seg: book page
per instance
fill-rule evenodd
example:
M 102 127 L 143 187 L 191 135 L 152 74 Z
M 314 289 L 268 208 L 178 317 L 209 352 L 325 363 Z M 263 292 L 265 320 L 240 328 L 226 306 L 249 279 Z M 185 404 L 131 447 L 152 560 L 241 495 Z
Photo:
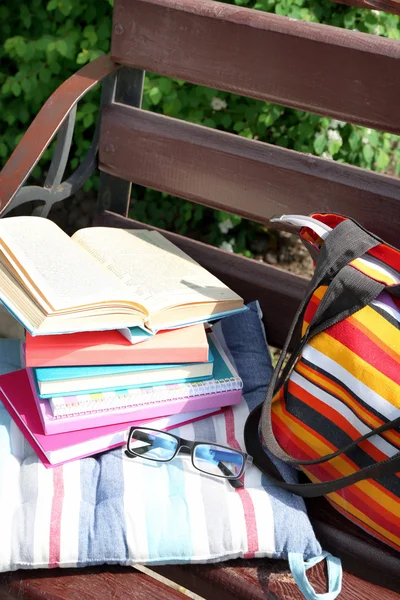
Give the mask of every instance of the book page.
M 132 291 L 132 299 L 143 304 L 151 313 L 175 306 L 191 303 L 217 302 L 227 300 L 241 300 L 239 296 L 232 291 L 228 287 L 164 237 L 156 231 L 142 230 L 130 230 L 102 227 L 95 227 L 77 231 L 72 237 L 126 285 Z
M 119 280 L 110 271 L 106 269 L 89 253 L 73 241 L 52 221 L 38 217 L 13 217 L 0 219 L 0 249 L 2 256 L 2 262 L 13 269 L 14 274 L 46 312 L 67 310 L 78 306 L 126 299 L 126 290 Z

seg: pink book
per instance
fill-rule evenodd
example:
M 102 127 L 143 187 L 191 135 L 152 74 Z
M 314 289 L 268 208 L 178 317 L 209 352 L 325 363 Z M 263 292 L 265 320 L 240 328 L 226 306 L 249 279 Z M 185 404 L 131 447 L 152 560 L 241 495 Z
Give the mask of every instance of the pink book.
M 27 375 L 26 370 L 21 370 L 0 376 L 0 400 L 24 436 L 30 444 L 46 468 L 52 467 L 110 449 L 124 445 L 127 431 L 131 425 L 144 425 L 165 430 L 180 426 L 204 418 L 213 414 L 218 414 L 222 410 L 214 409 L 179 414 L 156 419 L 115 424 L 48 436 L 44 434 Z
M 134 388 L 125 390 L 41 399 L 38 394 L 32 369 L 28 368 L 27 372 L 44 431 L 48 435 L 88 428 L 97 427 L 138 420 L 159 418 L 168 415 L 219 408 L 239 403 L 242 396 L 242 381 L 216 337 L 211 332 L 210 337 L 213 345 L 214 363 L 213 378 L 197 382 L 160 385 L 144 388 Z
M 80 366 L 144 364 L 207 362 L 208 358 L 208 344 L 204 324 L 197 324 L 192 326 L 158 333 L 146 341 L 133 345 L 119 331 L 105 331 L 43 336 L 32 336 L 26 331 L 26 366 L 35 367 Z

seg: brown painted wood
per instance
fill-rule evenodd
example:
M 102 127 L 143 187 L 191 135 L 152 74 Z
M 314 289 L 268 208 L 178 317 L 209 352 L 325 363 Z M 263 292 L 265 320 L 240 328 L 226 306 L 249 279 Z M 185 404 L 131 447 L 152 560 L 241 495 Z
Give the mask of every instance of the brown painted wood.
M 131 568 L 104 566 L 106 567 L 79 569 L 67 569 L 28 571 L 19 571 L 0 575 L 0 600 L 161 600 L 188 600 L 186 595 L 142 573 Z
M 225 563 L 205 565 L 193 565 L 189 568 L 180 566 L 158 567 L 155 570 L 181 584 L 186 586 L 207 598 L 222 600 L 305 600 L 303 596 L 292 578 L 286 562 L 263 559 L 254 560 L 238 560 Z M 342 590 L 338 600 L 399 600 L 400 594 L 384 588 L 362 580 L 348 572 L 344 572 Z M 324 593 L 326 589 L 326 575 L 324 565 L 320 564 L 308 571 L 309 578 L 317 593 Z M 384 574 L 382 574 L 382 585 L 384 582 Z
M 87 91 L 91 89 L 100 81 L 120 67 L 112 62 L 108 56 L 102 56 L 80 69 L 58 87 L 45 103 L 31 124 L 6 164 L 0 174 L 0 213 L 8 206 L 17 191 L 27 178 L 73 107 Z
M 350 6 L 362 8 L 379 10 L 394 14 L 400 14 L 400 0 L 331 0 L 331 1 Z
M 338 212 L 355 218 L 365 226 L 392 244 L 397 244 L 400 221 L 400 181 L 395 178 L 289 150 L 141 110 L 119 105 L 105 107 L 102 117 L 102 133 L 99 154 L 99 167 L 108 173 L 209 206 L 238 214 L 251 219 L 266 222 L 272 215 L 285 213 Z
M 0 600 L 99 600 L 113 600 L 117 599 L 136 600 L 184 600 L 187 596 L 145 575 L 130 568 L 104 566 L 98 568 L 54 570 L 22 571 L 0 575 Z M 304 600 L 289 571 L 286 562 L 266 559 L 237 560 L 219 564 L 157 567 L 153 570 L 210 600 Z M 398 600 L 400 597 L 398 593 L 373 585 L 345 572 L 343 579 L 343 588 L 338 600 Z M 316 591 L 322 593 L 326 590 L 326 577 L 324 567 L 321 563 L 309 571 L 309 578 Z
M 106 211 L 95 218 L 94 225 L 136 229 L 145 228 L 159 231 L 202 265 L 218 277 L 248 302 L 259 299 L 264 316 L 264 321 L 269 342 L 275 346 L 282 346 L 291 322 L 298 305 L 304 296 L 307 284 L 307 280 L 263 263 L 224 251 L 194 240 L 145 224 Z
M 111 54 L 116 62 L 195 83 L 289 106 L 386 131 L 400 133 L 400 115 L 397 104 L 400 93 L 400 80 L 398 76 L 400 61 L 400 44 L 395 40 L 303 21 L 208 0 L 116 0 L 114 4 L 114 22 Z

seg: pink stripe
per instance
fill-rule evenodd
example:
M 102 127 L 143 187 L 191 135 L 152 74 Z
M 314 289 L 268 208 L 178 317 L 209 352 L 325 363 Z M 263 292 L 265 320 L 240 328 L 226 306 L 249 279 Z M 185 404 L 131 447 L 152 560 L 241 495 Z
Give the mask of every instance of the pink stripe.
M 53 469 L 53 496 L 51 512 L 50 534 L 49 555 L 49 568 L 54 568 L 59 567 L 60 557 L 61 520 L 64 495 L 63 467 L 61 466 Z
M 259 550 L 257 526 L 254 507 L 249 493 L 244 487 L 236 490 L 240 497 L 244 511 L 246 525 L 248 552 L 243 556 L 246 558 L 254 558 L 256 552 Z M 233 448 L 241 450 L 240 446 L 235 436 L 234 423 L 234 416 L 232 406 L 225 410 L 225 420 L 226 428 L 227 444 Z

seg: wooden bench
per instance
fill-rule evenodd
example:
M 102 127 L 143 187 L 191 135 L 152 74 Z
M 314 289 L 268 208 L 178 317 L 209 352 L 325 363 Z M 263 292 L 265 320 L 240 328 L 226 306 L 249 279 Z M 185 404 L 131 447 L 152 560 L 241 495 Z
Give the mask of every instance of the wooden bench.
M 264 223 L 274 214 L 331 211 L 350 215 L 386 240 L 398 246 L 400 226 L 400 182 L 393 178 L 140 110 L 144 70 L 292 107 L 391 132 L 400 134 L 400 42 L 273 15 L 207 0 L 115 0 L 111 58 L 101 57 L 81 69 L 54 92 L 31 125 L 0 175 L 0 207 L 3 216 L 31 199 L 43 202 L 34 212 L 46 216 L 53 204 L 75 193 L 98 165 L 100 172 L 99 209 L 95 224 L 132 228 L 142 225 L 127 218 L 132 182 Z M 206 598 L 256 600 L 296 600 L 302 598 L 284 562 L 258 559 L 233 561 L 215 565 L 172 566 L 155 568 L 151 571 L 176 583 L 174 588 L 148 574 L 152 572 L 117 567 L 8 573 L 0 576 L 0 600 L 41 598 L 50 600 L 73 599 L 86 600 L 186 598 L 178 586 L 183 586 Z M 400 597 L 400 561 L 397 553 L 369 537 L 343 519 L 322 500 L 309 502 L 310 517 L 323 546 L 341 556 L 345 570 L 342 600 L 391 600 Z M 167 232 L 167 236 L 249 301 L 259 299 L 270 344 L 281 346 L 306 284 L 304 279 L 270 266 Z M 76 104 L 85 93 L 103 80 L 100 120 L 90 151 L 80 167 L 63 182 L 74 124 Z M 53 160 L 43 188 L 24 183 L 56 133 L 57 139 Z M 318 591 L 324 591 L 325 579 L 322 565 L 313 568 L 310 579 Z M 380 557 L 385 571 L 374 570 L 372 557 Z M 338 538 L 334 549 L 329 546 L 331 532 Z M 375 5 L 363 0 L 349 0 L 356 5 Z M 398 9 L 396 0 L 381 3 Z

